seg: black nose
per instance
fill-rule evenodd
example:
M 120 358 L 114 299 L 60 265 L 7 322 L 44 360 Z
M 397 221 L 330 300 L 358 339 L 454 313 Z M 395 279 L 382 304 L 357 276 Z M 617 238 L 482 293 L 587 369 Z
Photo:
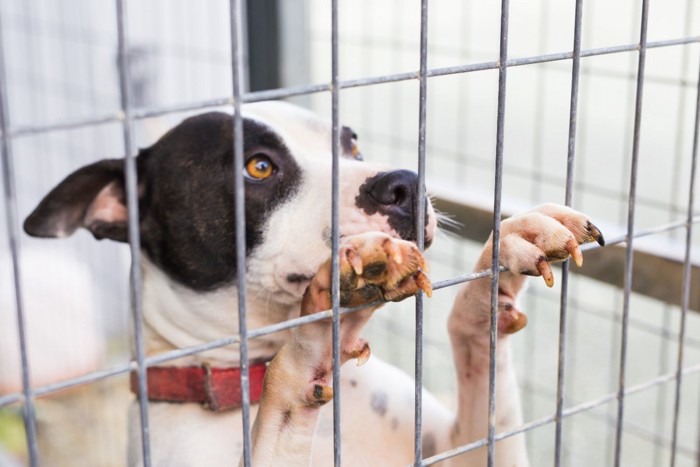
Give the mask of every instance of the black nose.
M 387 216 L 388 222 L 391 226 L 403 239 L 415 241 L 416 237 L 415 231 L 416 201 L 419 181 L 416 173 L 406 170 L 399 170 L 388 172 L 382 172 L 366 180 L 359 190 L 359 194 L 356 199 L 356 205 L 370 215 L 377 213 Z M 426 226 L 428 221 L 426 203 Z
M 416 174 L 407 170 L 398 170 L 396 171 L 381 173 L 374 177 L 374 182 L 368 187 L 367 192 L 370 197 L 377 203 L 380 211 L 393 210 L 400 210 L 404 212 L 408 215 L 412 215 L 414 207 L 414 201 L 417 190 L 418 178 Z

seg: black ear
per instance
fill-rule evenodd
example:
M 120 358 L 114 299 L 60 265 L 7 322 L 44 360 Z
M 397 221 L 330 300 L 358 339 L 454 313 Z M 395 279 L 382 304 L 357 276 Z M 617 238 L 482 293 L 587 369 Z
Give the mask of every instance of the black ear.
M 24 229 L 27 234 L 37 237 L 63 237 L 71 235 L 78 227 L 85 227 L 98 239 L 107 238 L 123 242 L 128 242 L 127 213 L 124 188 L 123 159 L 102 160 L 102 161 L 83 167 L 67 177 L 46 196 L 24 222 Z

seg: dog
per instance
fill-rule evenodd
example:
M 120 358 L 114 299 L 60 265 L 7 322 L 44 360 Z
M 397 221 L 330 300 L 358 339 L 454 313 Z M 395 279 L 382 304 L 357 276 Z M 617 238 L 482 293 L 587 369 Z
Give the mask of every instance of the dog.
M 238 333 L 236 272 L 232 116 L 214 111 L 186 119 L 136 157 L 142 256 L 144 332 L 147 356 L 192 346 Z M 341 317 L 341 363 L 356 358 L 359 365 L 343 365 L 341 378 L 342 424 L 342 457 L 345 465 L 405 465 L 413 462 L 413 381 L 398 369 L 370 355 L 370 346 L 359 334 L 381 301 L 396 301 L 431 289 L 424 257 L 415 244 L 418 180 L 416 173 L 363 162 L 355 133 L 345 126 L 340 133 L 340 305 L 369 307 Z M 248 327 L 253 329 L 331 308 L 331 125 L 308 110 L 281 101 L 243 105 L 247 313 Z M 330 319 L 325 320 L 249 340 L 253 466 L 331 465 L 333 457 L 332 424 L 332 360 Z M 242 452 L 238 346 L 225 346 L 168 362 L 148 370 L 150 438 L 154 466 L 215 466 L 236 463 Z M 523 423 L 516 379 L 510 356 L 508 336 L 524 327 L 528 318 L 517 308 L 517 297 L 529 275 L 542 276 L 550 287 L 554 278 L 549 263 L 572 257 L 579 266 L 582 260 L 579 244 L 605 240 L 587 215 L 549 203 L 501 223 L 500 264 L 508 270 L 500 274 L 498 295 L 497 408 L 496 431 L 509 430 Z M 428 391 L 423 394 L 423 453 L 425 457 L 487 436 L 491 281 L 477 280 L 461 285 L 447 324 L 459 386 L 456 414 L 446 409 Z M 64 237 L 83 227 L 97 238 L 127 242 L 128 226 L 123 160 L 103 160 L 77 170 L 55 187 L 24 222 L 25 231 L 35 237 Z M 528 466 L 523 434 L 497 442 L 495 458 L 498 466 Z M 135 402 L 130 410 L 130 465 L 142 464 L 138 408 Z M 485 466 L 485 448 L 445 461 L 447 465 Z M 427 199 L 424 232 L 426 247 L 435 239 L 437 215 Z M 474 270 L 490 269 L 493 243 L 488 239 Z

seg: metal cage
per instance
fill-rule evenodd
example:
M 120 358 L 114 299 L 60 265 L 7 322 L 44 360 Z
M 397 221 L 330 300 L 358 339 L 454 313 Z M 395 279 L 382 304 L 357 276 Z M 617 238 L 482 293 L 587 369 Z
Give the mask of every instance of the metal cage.
M 339 125 L 342 90 L 399 82 L 417 82 L 419 109 L 416 121 L 418 140 L 416 165 L 421 189 L 425 190 L 428 83 L 431 78 L 496 70 L 498 75 L 497 117 L 493 156 L 494 186 L 490 216 L 494 242 L 492 269 L 435 282 L 435 290 L 474 280 L 490 280 L 492 292 L 490 390 L 488 438 L 425 458 L 422 451 L 423 325 L 423 297 L 419 294 L 415 300 L 415 465 L 429 465 L 486 446 L 489 466 L 494 464 L 494 446 L 499 440 L 548 425 L 554 426 L 554 465 L 562 465 L 562 422 L 567 418 L 615 401 L 618 407 L 615 418 L 614 465 L 620 466 L 626 397 L 669 382 L 675 384 L 670 465 L 676 465 L 682 381 L 688 375 L 700 372 L 700 365 L 686 366 L 684 354 L 691 290 L 693 227 L 700 219 L 694 206 L 700 114 L 700 88 L 696 91 L 691 167 L 682 169 L 690 180 L 685 218 L 644 229 L 635 227 L 638 164 L 643 108 L 646 54 L 649 49 L 689 47 L 700 43 L 700 36 L 687 36 L 658 41 L 647 41 L 650 0 L 641 0 L 640 39 L 634 43 L 582 50 L 581 42 L 584 0 L 576 0 L 571 50 L 543 55 L 516 57 L 509 56 L 509 0 L 502 0 L 500 10 L 499 56 L 494 60 L 434 68 L 428 67 L 428 0 L 420 1 L 419 63 L 414 71 L 346 80 L 339 79 L 339 0 L 331 0 L 331 56 L 331 74 L 325 82 L 260 90 L 246 90 L 248 40 L 245 35 L 245 7 L 240 0 L 230 1 L 231 93 L 221 98 L 162 106 L 135 105 L 133 70 L 129 65 L 129 38 L 125 0 L 116 0 L 119 109 L 105 114 L 41 124 L 15 125 L 10 119 L 6 66 L 8 46 L 0 7 L 0 75 L 0 127 L 5 213 L 11 257 L 15 309 L 21 350 L 22 392 L 0 395 L 0 408 L 18 404 L 22 407 L 30 465 L 40 465 L 36 428 L 35 399 L 64 390 L 135 372 L 138 376 L 143 464 L 151 465 L 146 373 L 147 367 L 226 345 L 239 345 L 241 354 L 241 382 L 243 398 L 244 465 L 250 466 L 250 431 L 247 348 L 249 340 L 322 319 L 333 318 L 334 373 L 334 445 L 335 465 L 341 465 L 340 404 L 339 316 L 354 310 L 339 307 L 338 262 L 338 185 Z M 227 106 L 233 109 L 234 149 L 234 174 L 238 178 L 235 196 L 238 270 L 245 270 L 244 194 L 241 181 L 243 165 L 241 103 L 317 94 L 330 94 L 333 131 L 333 205 L 332 218 L 333 310 L 253 330 L 246 326 L 246 282 L 238 281 L 240 335 L 227 336 L 205 344 L 149 357 L 145 357 L 142 324 L 140 261 L 134 126 L 137 121 L 181 112 Z M 574 181 L 581 60 L 590 57 L 634 52 L 637 57 L 636 88 L 630 162 L 626 233 L 607 240 L 608 245 L 624 244 L 624 298 L 622 303 L 618 390 L 575 405 L 565 406 L 567 358 L 567 321 L 569 270 L 566 262 L 562 270 L 556 396 L 556 411 L 546 417 L 534 419 L 511 431 L 497 434 L 495 427 L 495 360 L 498 277 L 499 222 L 502 216 L 503 163 L 508 70 L 512 68 L 554 62 L 571 63 L 565 196 L 562 202 L 571 206 Z M 20 228 L 13 151 L 14 144 L 23 137 L 105 124 L 118 124 L 122 130 L 130 229 L 129 238 L 132 265 L 130 275 L 135 351 L 132 361 L 56 383 L 35 387 L 31 385 L 26 348 L 24 298 L 30 291 L 23 287 L 20 265 Z M 677 338 L 677 362 L 674 370 L 637 385 L 630 385 L 626 378 L 630 300 L 632 291 L 636 239 L 674 230 L 684 233 L 682 295 L 677 299 L 682 309 Z M 275 78 L 268 79 L 267 86 L 275 86 Z M 697 461 L 700 466 L 700 451 L 695 451 Z M 425 223 L 421 214 L 416 225 Z M 416 242 L 423 248 L 423 237 Z

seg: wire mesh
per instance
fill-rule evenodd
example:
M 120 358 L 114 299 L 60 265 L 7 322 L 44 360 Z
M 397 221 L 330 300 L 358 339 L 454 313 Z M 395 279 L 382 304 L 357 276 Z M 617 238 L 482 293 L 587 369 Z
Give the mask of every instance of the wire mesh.
M 688 310 L 691 264 L 692 226 L 700 220 L 694 213 L 694 195 L 700 103 L 696 105 L 692 161 L 687 218 L 641 230 L 635 227 L 637 165 L 641 128 L 645 54 L 647 50 L 697 44 L 700 38 L 695 36 L 647 42 L 648 0 L 643 1 L 639 43 L 581 50 L 582 0 L 576 1 L 573 51 L 508 59 L 508 1 L 504 0 L 501 7 L 500 60 L 434 68 L 428 68 L 428 1 L 421 3 L 420 61 L 418 70 L 342 81 L 339 74 L 338 2 L 332 1 L 332 84 L 315 84 L 252 92 L 241 90 L 242 59 L 239 55 L 241 9 L 236 0 L 231 0 L 232 95 L 219 98 L 181 104 L 135 108 L 130 101 L 129 72 L 124 58 L 128 48 L 125 1 L 117 0 L 121 110 L 112 113 L 45 124 L 11 127 L 8 118 L 4 71 L 4 56 L 0 55 L 0 107 L 4 187 L 8 232 L 13 258 L 17 316 L 22 337 L 22 294 L 19 271 L 18 224 L 16 215 L 11 145 L 14 139 L 45 133 L 116 123 L 122 124 L 127 179 L 132 260 L 131 280 L 136 344 L 135 361 L 54 384 L 31 388 L 25 348 L 21 350 L 24 388 L 22 392 L 0 396 L 0 407 L 17 403 L 23 404 L 31 466 L 39 463 L 35 432 L 34 398 L 136 371 L 138 375 L 143 462 L 150 465 L 146 377 L 146 367 L 227 345 L 238 344 L 241 349 L 241 385 L 247 389 L 247 340 L 331 317 L 333 321 L 334 375 L 334 461 L 340 466 L 339 342 L 338 337 L 340 316 L 357 310 L 340 308 L 338 296 L 338 191 L 339 103 L 341 90 L 418 80 L 420 88 L 418 124 L 418 171 L 422 191 L 425 173 L 428 78 L 497 70 L 499 75 L 494 198 L 494 256 L 491 270 L 451 278 L 434 284 L 435 290 L 490 276 L 492 283 L 492 304 L 489 426 L 487 438 L 423 459 L 421 430 L 422 418 L 421 394 L 423 385 L 422 329 L 423 311 L 421 296 L 416 299 L 415 402 L 415 465 L 430 465 L 472 450 L 487 447 L 490 466 L 495 462 L 496 441 L 551 424 L 555 425 L 555 465 L 562 464 L 562 423 L 567 417 L 588 411 L 617 400 L 615 464 L 621 464 L 625 398 L 629 396 L 675 380 L 671 464 L 675 466 L 678 447 L 677 436 L 682 377 L 699 372 L 700 365 L 684 366 L 683 352 L 687 344 L 685 321 Z M 235 156 L 234 175 L 237 187 L 241 187 L 242 147 L 241 103 L 329 92 L 332 98 L 333 146 L 333 272 L 334 295 L 333 310 L 248 331 L 245 322 L 245 281 L 239 281 L 239 300 L 240 334 L 151 357 L 145 356 L 140 323 L 142 319 L 137 221 L 138 217 L 133 129 L 133 122 L 176 113 L 226 106 L 234 107 Z M 608 245 L 627 243 L 627 266 L 621 329 L 620 378 L 618 390 L 592 400 L 566 407 L 564 395 L 569 267 L 564 268 L 562 282 L 557 380 L 556 412 L 504 433 L 495 433 L 495 369 L 499 228 L 503 175 L 506 75 L 508 68 L 572 60 L 568 150 L 565 203 L 572 205 L 574 162 L 576 139 L 579 67 L 581 58 L 639 51 L 635 117 L 632 148 L 627 234 L 608 239 Z M 686 232 L 684 265 L 682 318 L 679 327 L 676 371 L 663 374 L 638 385 L 628 385 L 625 380 L 627 330 L 635 326 L 629 316 L 634 246 L 634 239 L 682 229 Z M 243 192 L 236 193 L 238 270 L 245 270 Z M 244 415 L 244 465 L 250 465 L 249 419 Z M 423 218 L 417 221 L 418 243 L 422 246 Z M 0 36 L 0 54 L 5 45 Z M 248 413 L 248 403 L 244 403 L 244 413 Z

